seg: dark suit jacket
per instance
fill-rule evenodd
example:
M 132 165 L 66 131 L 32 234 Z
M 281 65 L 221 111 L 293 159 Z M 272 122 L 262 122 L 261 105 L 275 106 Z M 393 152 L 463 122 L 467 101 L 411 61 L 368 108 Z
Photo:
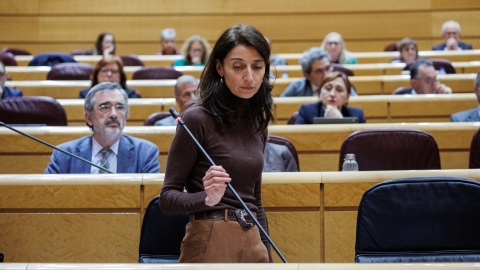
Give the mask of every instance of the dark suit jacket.
M 70 62 L 78 62 L 72 57 L 74 56 L 64 53 L 59 52 L 57 53 L 44 53 L 35 55 L 31 61 L 29 62 L 28 66 L 52 66 L 59 63 Z
M 127 135 L 122 135 L 120 139 L 117 158 L 117 173 L 159 173 L 160 166 L 158 161 L 159 151 L 156 145 L 146 140 L 132 137 Z M 61 174 L 76 173 L 90 173 L 91 169 L 91 165 L 56 150 L 54 150 L 51 157 L 51 161 L 45 171 L 46 174 L 53 174 L 57 173 Z M 58 146 L 61 149 L 90 161 L 92 156 L 92 136 L 87 136 L 79 139 L 64 143 Z
M 313 124 L 314 117 L 324 117 L 325 112 L 322 104 L 320 100 L 319 102 L 311 104 L 306 104 L 302 105 L 298 112 L 298 116 L 294 124 Z M 366 123 L 366 120 L 364 116 L 363 110 L 358 108 L 347 107 L 343 106 L 341 112 L 344 117 L 356 117 L 359 119 L 359 123 Z
M 141 98 L 141 96 L 137 91 L 133 89 L 128 88 L 123 90 L 127 91 L 126 92 L 128 96 L 128 98 Z M 91 88 L 87 89 L 85 89 L 81 90 L 79 94 L 79 98 L 85 98 L 88 92 Z
M 470 44 L 459 41 L 458 42 L 458 46 L 463 50 L 471 50 L 472 48 L 472 46 Z M 444 50 L 446 46 L 446 45 L 444 42 L 443 44 L 439 44 L 434 46 L 432 49 L 433 50 Z
M 1 99 L 5 98 L 14 97 L 18 97 L 23 96 L 23 94 L 21 90 L 17 89 L 13 89 L 9 87 L 6 86 L 3 88 L 3 92 L 1 96 Z
M 480 121 L 480 117 L 478 112 L 478 108 L 473 109 L 456 113 L 451 115 L 451 122 L 475 122 Z

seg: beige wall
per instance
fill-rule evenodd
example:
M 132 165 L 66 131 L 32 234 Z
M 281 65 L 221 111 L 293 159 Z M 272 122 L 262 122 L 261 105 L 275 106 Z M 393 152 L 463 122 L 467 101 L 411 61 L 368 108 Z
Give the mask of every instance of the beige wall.
M 250 0 L 240 1 L 191 0 L 175 1 L 160 0 L 114 1 L 82 0 L 2 0 L 0 4 L 0 30 L 2 34 L 0 41 L 1 46 L 16 47 L 28 49 L 32 54 L 49 51 L 57 51 L 70 52 L 75 49 L 88 49 L 92 47 L 98 34 L 103 31 L 109 31 L 115 34 L 117 42 L 117 53 L 122 54 L 152 54 L 159 51 L 158 39 L 161 29 L 172 26 L 177 30 L 178 48 L 187 37 L 198 33 L 213 43 L 223 30 L 234 24 L 243 23 L 252 24 L 272 39 L 274 53 L 302 52 L 312 46 L 319 46 L 324 36 L 329 32 L 335 31 L 341 33 L 346 41 L 348 49 L 355 52 L 364 51 L 382 51 L 387 45 L 404 37 L 412 37 L 418 41 L 420 50 L 429 50 L 431 46 L 441 41 L 441 25 L 445 20 L 452 19 L 459 21 L 462 26 L 463 40 L 472 43 L 475 49 L 480 47 L 480 2 L 475 0 L 448 1 L 444 0 L 394 0 L 390 1 L 376 0 L 359 1 L 355 0 L 333 1 L 304 0 L 301 3 L 289 0 L 267 1 Z

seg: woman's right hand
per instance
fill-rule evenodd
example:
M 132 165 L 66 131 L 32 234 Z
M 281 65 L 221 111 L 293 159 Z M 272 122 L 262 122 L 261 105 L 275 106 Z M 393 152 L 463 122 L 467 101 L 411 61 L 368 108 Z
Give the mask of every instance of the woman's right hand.
M 340 110 L 336 107 L 331 105 L 327 105 L 325 109 L 324 117 L 329 118 L 343 118 L 343 116 Z
M 211 166 L 202 179 L 204 187 L 205 192 L 207 193 L 207 197 L 205 199 L 205 204 L 209 206 L 213 206 L 219 203 L 225 192 L 227 186 L 226 182 L 227 183 L 231 181 L 229 175 L 222 166 Z

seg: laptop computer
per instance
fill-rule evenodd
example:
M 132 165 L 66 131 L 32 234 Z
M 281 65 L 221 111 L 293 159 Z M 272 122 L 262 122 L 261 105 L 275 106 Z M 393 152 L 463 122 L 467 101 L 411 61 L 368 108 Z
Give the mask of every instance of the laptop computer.
M 335 118 L 315 117 L 313 120 L 313 124 L 347 124 L 358 123 L 359 121 L 360 120 L 356 117 L 351 117 Z

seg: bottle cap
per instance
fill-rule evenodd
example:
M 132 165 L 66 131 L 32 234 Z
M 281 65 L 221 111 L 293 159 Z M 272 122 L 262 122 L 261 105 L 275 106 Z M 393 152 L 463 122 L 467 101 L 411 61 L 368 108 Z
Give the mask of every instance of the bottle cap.
M 349 153 L 351 154 L 346 154 L 346 159 L 355 159 L 355 154 L 353 154 Z

